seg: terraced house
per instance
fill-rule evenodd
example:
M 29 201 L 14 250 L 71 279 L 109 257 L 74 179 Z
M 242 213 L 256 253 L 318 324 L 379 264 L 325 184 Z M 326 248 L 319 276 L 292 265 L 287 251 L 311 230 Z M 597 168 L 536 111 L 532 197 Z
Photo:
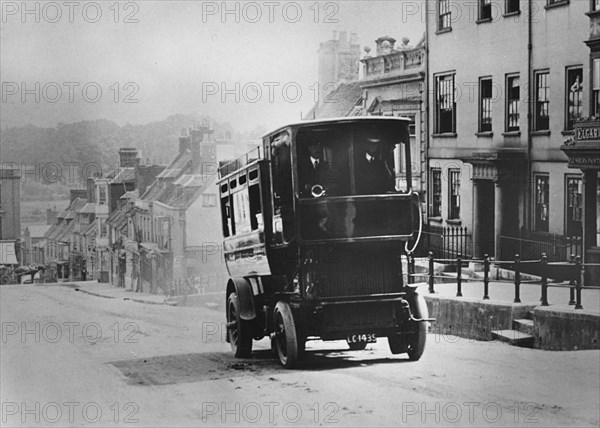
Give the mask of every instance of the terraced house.
M 569 168 L 568 159 L 561 147 L 567 141 L 572 140 L 579 120 L 597 113 L 600 70 L 586 43 L 589 37 L 589 15 L 595 15 L 600 4 L 596 1 L 540 0 L 480 0 L 476 1 L 431 0 L 426 3 L 427 9 L 429 122 L 430 142 L 428 153 L 428 222 L 434 225 L 463 225 L 472 232 L 473 255 L 479 257 L 485 254 L 499 258 L 511 258 L 518 252 L 524 258 L 538 258 L 543 250 L 552 259 L 565 259 L 573 252 L 583 256 L 584 177 L 580 169 Z M 586 249 L 597 245 L 596 234 L 597 175 L 596 171 L 587 178 L 594 190 L 589 190 L 588 219 L 594 221 Z
M 138 250 L 132 268 L 132 282 L 137 290 L 169 294 L 173 288 L 185 281 L 198 287 L 205 288 L 222 284 L 225 272 L 221 254 L 221 232 L 218 227 L 220 216 L 217 204 L 217 188 L 215 184 L 217 169 L 217 143 L 210 138 L 212 132 L 206 123 L 184 131 L 179 140 L 179 152 L 170 164 L 158 175 L 156 179 L 134 203 L 132 209 L 127 213 L 129 236 L 135 236 Z

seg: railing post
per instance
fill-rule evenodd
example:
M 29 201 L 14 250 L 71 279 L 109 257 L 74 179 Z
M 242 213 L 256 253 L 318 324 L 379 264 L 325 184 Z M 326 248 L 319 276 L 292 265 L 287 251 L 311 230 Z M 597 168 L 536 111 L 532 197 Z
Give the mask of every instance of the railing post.
M 434 259 L 433 252 L 429 251 L 428 255 L 429 269 L 429 291 L 430 295 L 435 293 L 434 288 Z
M 570 289 L 570 294 L 569 301 L 568 305 L 575 305 L 575 289 L 576 288 L 572 287 Z M 575 256 L 576 255 L 572 254 L 570 256 L 570 261 L 571 263 L 575 263 Z M 576 281 L 572 279 L 570 281 L 570 285 L 575 285 Z
M 456 297 L 463 297 L 462 294 L 462 280 L 461 276 L 462 272 L 462 264 L 461 255 L 459 252 L 457 259 L 456 258 L 457 266 L 456 264 L 457 274 L 457 292 Z
M 483 300 L 488 300 L 490 299 L 489 294 L 489 275 L 490 263 L 488 254 L 485 254 L 484 257 L 484 293 Z
M 514 282 L 515 288 L 515 294 L 514 303 L 521 303 L 520 296 L 520 284 L 521 280 L 520 275 L 520 258 L 519 254 L 515 254 L 515 278 Z
M 583 309 L 581 302 L 581 290 L 582 284 L 583 266 L 581 260 L 581 256 L 578 255 L 575 262 L 577 267 L 576 272 L 577 275 L 576 280 L 576 302 L 575 309 Z
M 549 306 L 548 302 L 547 293 L 548 282 L 547 281 L 547 257 L 546 253 L 542 253 L 541 264 L 541 306 Z

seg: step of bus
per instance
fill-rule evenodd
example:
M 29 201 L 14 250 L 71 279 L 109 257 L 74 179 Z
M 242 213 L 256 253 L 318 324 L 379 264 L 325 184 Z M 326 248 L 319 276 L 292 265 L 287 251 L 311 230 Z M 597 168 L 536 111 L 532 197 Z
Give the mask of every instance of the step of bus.
M 530 319 L 526 319 L 522 318 L 524 319 L 514 319 L 513 322 L 513 329 L 517 330 L 523 333 L 528 334 L 533 336 L 534 334 L 534 321 Z
M 524 333 L 520 331 L 510 329 L 512 330 L 500 330 L 492 331 L 492 337 L 497 340 L 508 343 L 514 346 L 532 348 L 535 340 L 534 336 Z

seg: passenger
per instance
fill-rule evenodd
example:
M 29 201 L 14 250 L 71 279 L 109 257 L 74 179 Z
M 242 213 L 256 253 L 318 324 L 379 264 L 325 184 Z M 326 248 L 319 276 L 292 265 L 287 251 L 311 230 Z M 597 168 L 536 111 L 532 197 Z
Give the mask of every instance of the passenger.
M 368 139 L 366 152 L 357 162 L 356 169 L 357 173 L 356 192 L 358 195 L 379 194 L 389 192 L 395 192 L 394 176 L 383 158 L 382 160 L 382 145 L 379 139 Z

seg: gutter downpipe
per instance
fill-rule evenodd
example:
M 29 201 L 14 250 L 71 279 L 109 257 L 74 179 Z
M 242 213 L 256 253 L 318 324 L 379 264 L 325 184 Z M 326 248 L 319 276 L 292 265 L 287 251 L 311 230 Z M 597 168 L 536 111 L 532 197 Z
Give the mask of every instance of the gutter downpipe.
M 531 133 L 533 128 L 534 104 L 534 97 L 535 91 L 532 86 L 533 56 L 533 48 L 532 44 L 533 40 L 533 30 L 532 26 L 533 12 L 533 0 L 528 0 L 528 43 L 527 48 L 528 52 L 527 85 L 528 91 L 527 98 L 528 104 L 527 127 L 527 150 L 526 155 L 527 169 L 527 177 L 524 196 L 524 225 L 528 230 L 531 225 L 531 209 L 530 205 L 531 195 L 531 187 L 530 182 L 532 175 L 531 153 L 532 151 L 532 138 Z
M 426 19 L 425 20 L 425 69 L 424 88 L 423 88 L 425 95 L 424 105 L 425 127 L 425 171 L 422 171 L 422 174 L 425 174 L 425 189 L 423 189 L 426 196 L 425 201 L 425 209 L 423 212 L 427 219 L 427 223 L 429 226 L 429 204 L 428 202 L 431 195 L 429 195 L 429 181 L 430 159 L 430 119 L 429 114 L 430 110 L 429 105 L 429 30 L 429 14 L 427 10 L 425 10 Z M 428 7 L 429 2 L 424 2 L 424 8 Z

